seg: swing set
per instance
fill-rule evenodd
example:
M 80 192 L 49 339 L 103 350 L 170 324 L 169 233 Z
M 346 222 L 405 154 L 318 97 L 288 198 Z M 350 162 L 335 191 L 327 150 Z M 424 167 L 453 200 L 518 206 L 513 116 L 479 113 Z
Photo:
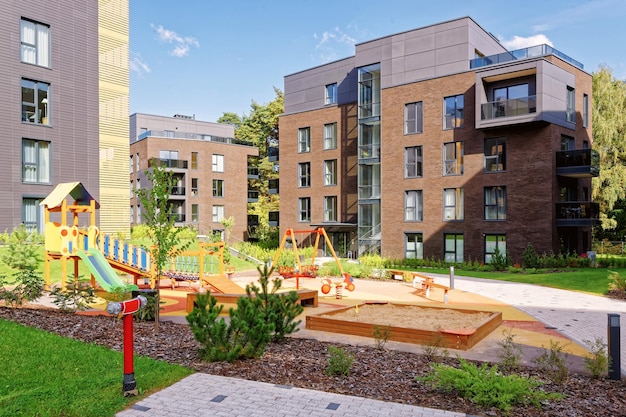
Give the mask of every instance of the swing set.
M 336 286 L 345 285 L 346 290 L 353 291 L 355 287 L 351 276 L 344 271 L 340 261 L 324 228 L 320 227 L 312 230 L 299 230 L 287 229 L 274 258 L 272 264 L 276 266 L 281 253 L 286 247 L 289 240 L 295 256 L 295 265 L 291 266 L 281 265 L 277 266 L 277 272 L 285 279 L 296 278 L 296 289 L 299 289 L 299 278 L 317 278 L 319 267 L 315 264 L 316 256 L 322 236 L 335 261 L 343 278 L 343 282 L 335 284 Z M 303 260 L 299 254 L 296 235 L 309 235 L 304 238 L 310 238 L 315 234 L 315 240 L 313 248 L 313 252 L 310 263 L 302 264 Z M 330 286 L 326 285 L 322 285 L 322 293 L 327 294 L 330 290 Z

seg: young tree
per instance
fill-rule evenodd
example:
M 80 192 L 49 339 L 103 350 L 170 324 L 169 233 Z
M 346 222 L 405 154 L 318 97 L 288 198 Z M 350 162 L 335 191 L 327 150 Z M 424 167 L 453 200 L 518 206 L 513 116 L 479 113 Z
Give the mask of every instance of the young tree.
M 142 216 L 150 231 L 150 236 L 152 243 L 151 247 L 145 249 L 150 251 L 154 264 L 154 287 L 156 291 L 155 308 L 155 331 L 158 332 L 160 303 L 160 280 L 164 268 L 169 259 L 187 246 L 182 244 L 179 234 L 184 230 L 174 226 L 175 218 L 170 213 L 170 207 L 169 196 L 174 183 L 172 172 L 167 170 L 162 166 L 157 166 L 145 171 L 146 175 L 151 184 L 151 188 L 138 188 L 137 193 L 142 205 Z
M 600 219 L 602 229 L 614 229 L 618 226 L 616 219 L 610 214 L 618 200 L 626 199 L 626 85 L 623 81 L 615 79 L 609 68 L 603 67 L 593 75 L 593 112 L 592 116 L 594 141 L 592 147 L 600 153 L 600 175 L 593 179 L 593 199 L 600 204 Z

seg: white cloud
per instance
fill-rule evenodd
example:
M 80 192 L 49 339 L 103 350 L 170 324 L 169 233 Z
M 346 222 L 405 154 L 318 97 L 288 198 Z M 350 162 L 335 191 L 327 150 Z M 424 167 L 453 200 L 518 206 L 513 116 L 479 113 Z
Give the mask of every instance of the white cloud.
M 553 44 L 547 36 L 543 34 L 536 34 L 528 37 L 514 36 L 511 40 L 500 39 L 501 44 L 509 50 L 515 50 L 543 44 L 547 44 L 553 47 Z
M 178 57 L 183 57 L 189 54 L 190 46 L 200 47 L 199 43 L 196 38 L 187 36 L 182 36 L 174 31 L 166 29 L 161 25 L 156 26 L 154 25 L 150 25 L 157 33 L 157 39 L 163 42 L 175 45 L 169 52 L 170 55 Z
M 339 59 L 339 58 L 352 55 L 354 52 L 354 46 L 357 40 L 337 27 L 333 29 L 335 30 L 323 32 L 320 36 L 316 33 L 312 35 L 316 42 L 315 50 L 319 52 L 318 59 L 323 62 L 328 62 Z
M 134 72 L 140 76 L 151 72 L 151 68 L 143 60 L 143 59 L 139 53 L 135 53 L 131 52 L 131 55 L 129 65 L 130 71 Z

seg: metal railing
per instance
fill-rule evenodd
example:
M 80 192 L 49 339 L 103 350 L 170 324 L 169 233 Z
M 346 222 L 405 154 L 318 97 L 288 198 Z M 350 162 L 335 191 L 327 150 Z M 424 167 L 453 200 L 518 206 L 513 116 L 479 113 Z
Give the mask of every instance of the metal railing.
M 523 59 L 549 55 L 553 55 L 558 57 L 578 68 L 584 69 L 583 64 L 550 46 L 546 44 L 542 44 L 534 46 L 479 58 L 470 60 L 470 69 L 480 68 L 481 67 Z
M 536 112 L 536 95 L 523 97 L 505 100 L 494 101 L 481 104 L 481 120 L 487 120 L 502 117 L 507 117 L 524 115 Z

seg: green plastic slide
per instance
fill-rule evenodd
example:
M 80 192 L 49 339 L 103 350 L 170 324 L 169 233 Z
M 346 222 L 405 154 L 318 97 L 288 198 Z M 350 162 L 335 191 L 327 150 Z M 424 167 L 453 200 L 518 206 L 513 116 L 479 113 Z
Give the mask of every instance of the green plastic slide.
M 86 254 L 82 249 L 78 251 L 79 257 L 84 261 L 91 273 L 106 292 L 114 292 L 116 288 L 122 287 L 125 292 L 133 291 L 138 289 L 137 285 L 125 283 L 114 270 L 101 252 L 96 248 L 89 248 Z

